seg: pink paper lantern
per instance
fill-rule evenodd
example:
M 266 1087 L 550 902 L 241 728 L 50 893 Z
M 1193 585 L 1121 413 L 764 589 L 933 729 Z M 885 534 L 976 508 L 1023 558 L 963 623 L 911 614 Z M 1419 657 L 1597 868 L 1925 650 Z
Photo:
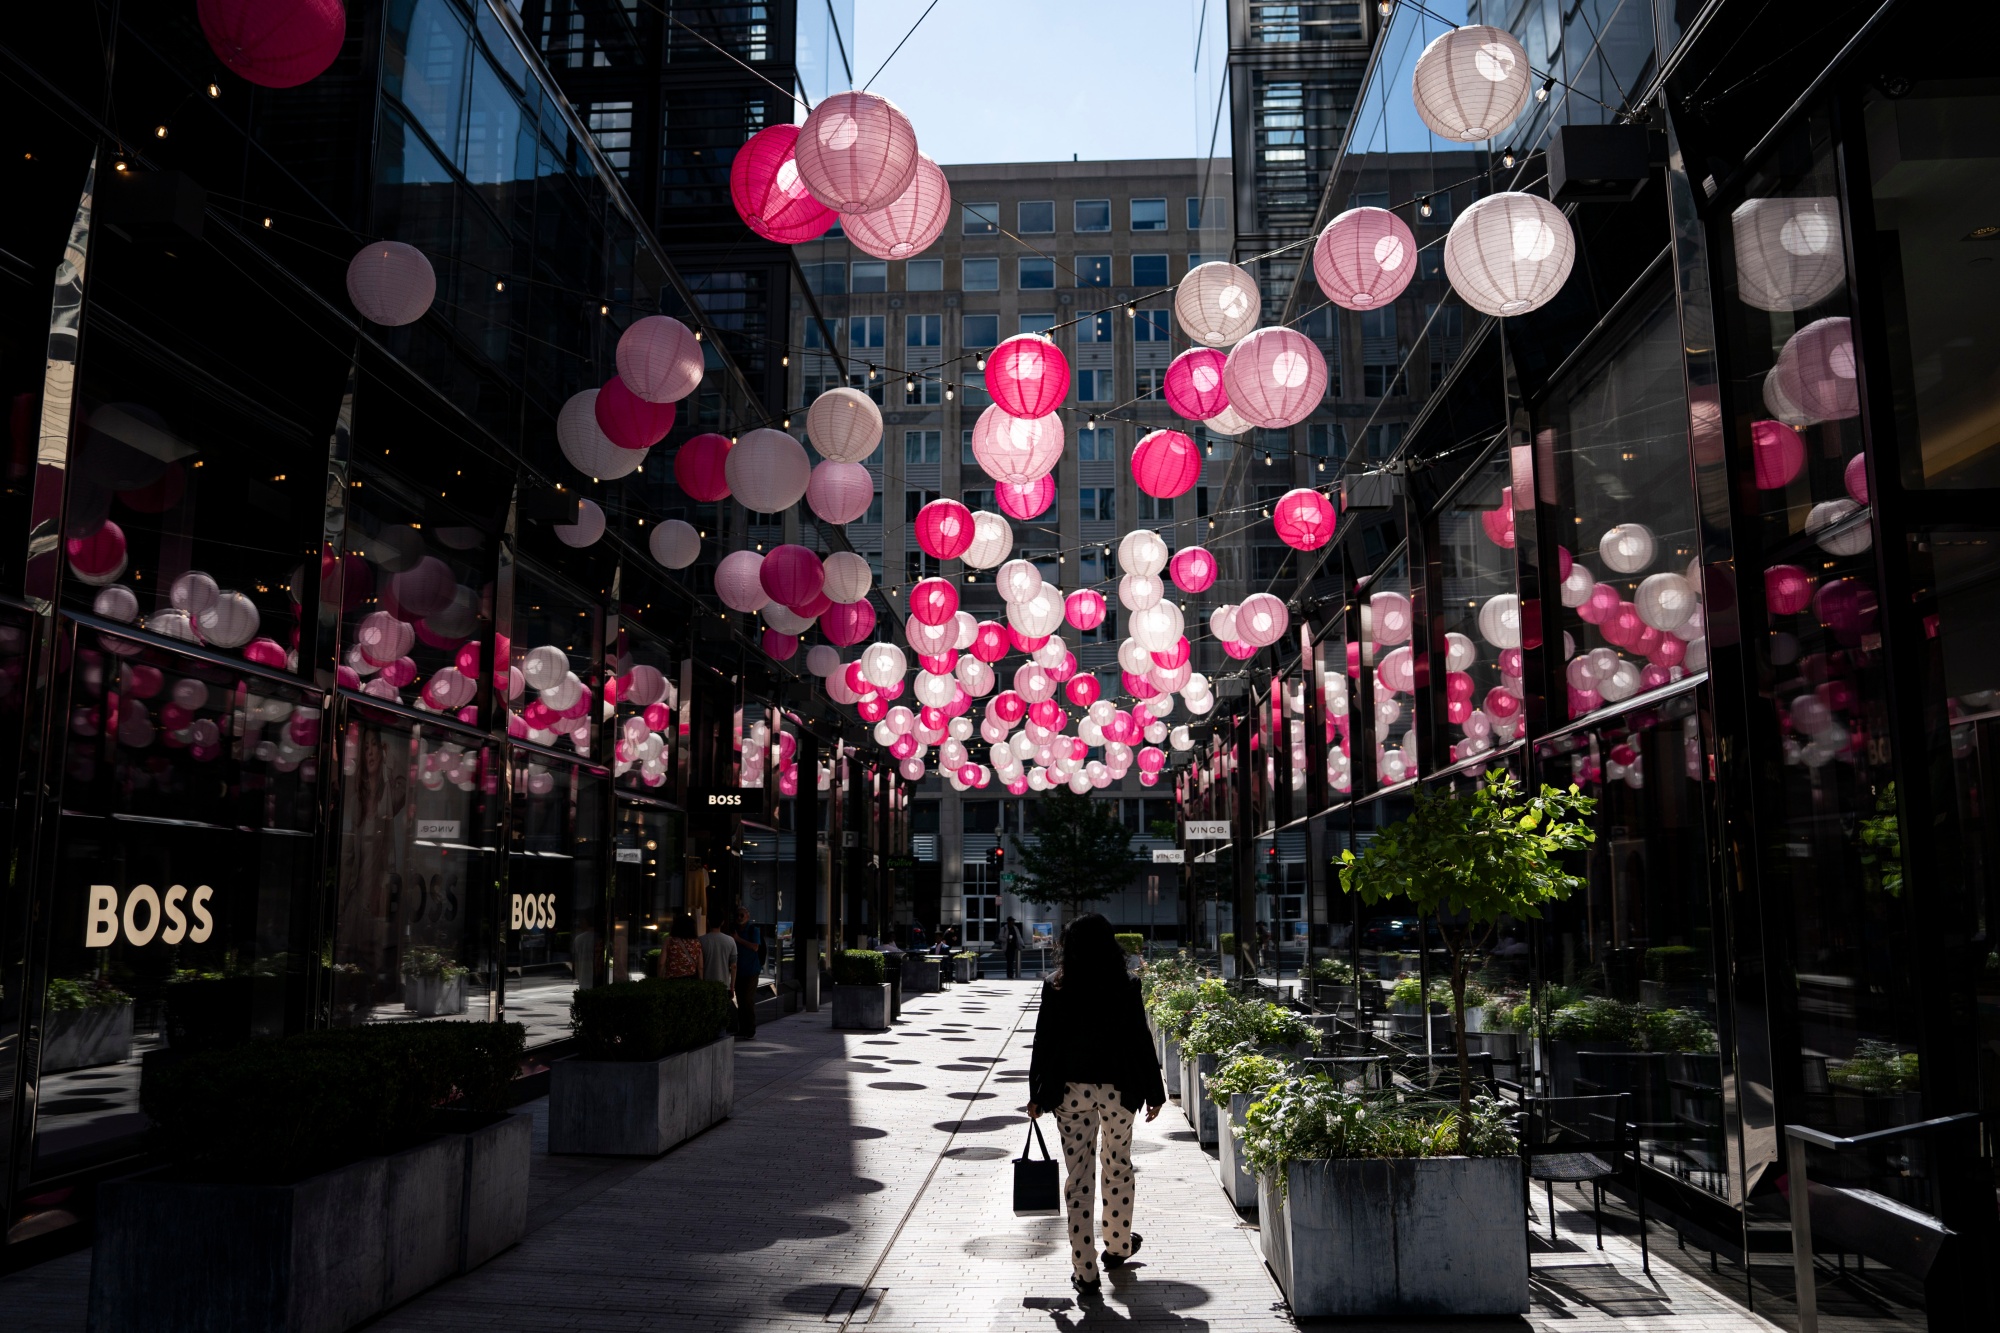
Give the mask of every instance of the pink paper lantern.
M 787 604 L 787 608 L 795 615 L 808 620 L 816 619 L 833 605 L 833 600 L 822 587 L 821 591 L 814 597 L 807 601 L 795 604 Z
M 1049 635 L 1030 636 L 1022 634 L 1010 624 L 1006 628 L 1010 644 L 1017 651 L 1027 654 L 1031 654 L 1037 651 L 1048 642 Z
M 1121 670 L 1121 684 L 1126 693 L 1139 700 L 1154 698 L 1160 692 L 1153 684 L 1142 676 Z
M 1056 484 L 1053 475 L 1045 475 L 1032 481 L 1018 484 L 1002 482 L 996 484 L 996 501 L 1003 513 L 1018 521 L 1032 520 L 1046 513 L 1056 496 Z
M 1054 699 L 1046 699 L 1035 702 L 1028 708 L 1028 718 L 1037 725 L 1049 730 L 1060 730 L 1066 720 L 1064 713 L 1060 705 Z
M 1521 698 L 1507 690 L 1499 687 L 1494 687 L 1488 691 L 1483 701 L 1483 709 L 1490 717 L 1501 720 L 1508 720 L 1520 714 L 1524 706 Z
M 1217 561 L 1205 547 L 1191 546 L 1178 551 L 1169 562 L 1169 574 L 1176 587 L 1187 594 L 1198 594 L 1212 588 L 1217 576 Z
M 1234 660 L 1247 660 L 1256 654 L 1257 648 L 1244 642 L 1233 640 L 1225 640 L 1222 644 L 1225 654 Z
M 1756 420 L 1751 426 L 1755 484 L 1759 489 L 1773 490 L 1782 488 L 1798 476 L 1806 461 L 1806 446 L 1796 429 L 1776 420 Z
M 924 552 L 938 559 L 953 559 L 963 554 L 971 545 L 976 530 L 971 513 L 961 502 L 942 497 L 925 505 L 919 512 L 913 526 L 916 541 Z
M 796 654 L 799 644 L 799 639 L 793 635 L 784 634 L 767 627 L 762 631 L 761 640 L 763 651 L 774 660 L 781 661 L 788 660 Z
M 888 704 L 879 697 L 869 697 L 861 700 L 856 706 L 857 713 L 863 720 L 871 723 L 881 721 L 888 711 Z
M 626 449 L 645 450 L 664 439 L 673 426 L 677 413 L 675 403 L 652 403 L 633 394 L 621 378 L 614 375 L 601 389 L 594 402 L 594 412 L 599 427 L 614 444 Z
M 1238 607 L 1235 619 L 1236 632 L 1240 640 L 1254 649 L 1269 646 L 1283 637 L 1289 625 L 1289 610 L 1282 600 L 1269 593 L 1255 593 L 1245 599 Z
M 1200 453 L 1193 440 L 1182 432 L 1171 430 L 1154 430 L 1140 439 L 1131 456 L 1130 465 L 1135 482 L 1141 491 L 1156 498 L 1173 498 L 1183 495 L 1194 486 L 1201 473 L 1202 461 Z
M 1845 466 L 1843 476 L 1844 485 L 1848 495 L 1855 503 L 1864 505 L 1868 503 L 1868 482 L 1865 455 L 1857 453 Z
M 1848 317 L 1830 317 L 1810 323 L 1793 334 L 1782 349 L 1770 375 L 1782 399 L 1796 407 L 1811 420 L 1841 420 L 1859 415 L 1856 357 Z
M 437 615 L 452 605 L 457 589 L 455 578 L 449 567 L 435 557 L 426 555 L 412 567 L 394 575 L 390 584 L 395 600 L 404 611 L 419 617 Z
M 844 215 L 841 223 L 850 241 L 865 253 L 884 260 L 903 260 L 921 253 L 937 240 L 951 214 L 951 193 L 945 174 L 929 156 L 919 152 L 917 170 L 908 188 L 889 206 L 869 213 Z
M 1000 484 L 1031 483 L 1050 474 L 1060 460 L 1066 444 L 1061 418 L 1053 413 L 1032 418 L 1007 414 L 997 403 L 985 409 L 975 423 L 971 440 L 974 456 L 985 473 Z
M 1372 310 L 1394 301 L 1407 287 L 1416 273 L 1418 248 L 1409 226 L 1387 209 L 1363 206 L 1340 214 L 1327 225 L 1315 244 L 1312 266 L 1323 293 L 1336 305 L 1349 310 Z
M 820 630 L 830 644 L 840 647 L 851 646 L 864 641 L 875 629 L 876 615 L 871 603 L 864 599 L 850 603 L 835 603 L 819 616 Z
M 1011 416 L 1038 419 L 1053 412 L 1069 394 L 1070 367 L 1066 357 L 1052 340 L 1040 334 L 1023 333 L 1002 341 L 987 357 L 986 386 L 995 406 Z
M 837 220 L 839 214 L 814 199 L 801 178 L 793 152 L 800 129 L 790 123 L 767 126 L 737 150 L 730 169 L 731 198 L 741 219 L 760 237 L 782 244 L 796 244 L 820 238 Z
M 1256 330 L 1232 348 L 1225 365 L 1225 385 L 1231 409 L 1252 425 L 1270 429 L 1285 428 L 1305 419 L 1324 397 L 1329 376 L 1324 358 L 1317 346 L 1303 334 L 1291 328 L 1274 326 Z
M 228 69 L 252 84 L 272 88 L 292 88 L 310 81 L 325 71 L 338 56 L 346 36 L 346 11 L 340 0 L 199 0 L 197 9 L 200 25 L 214 53 Z
M 1767 568 L 1765 572 L 1766 595 L 1770 610 L 1774 615 L 1790 615 L 1803 611 L 1812 602 L 1814 582 L 1806 570 L 1796 565 L 1779 564 Z
M 982 662 L 993 663 L 1005 658 L 1010 646 L 1006 627 L 992 621 L 980 621 L 977 626 L 970 651 L 975 658 Z
M 1172 648 L 1164 652 L 1153 652 L 1149 654 L 1156 668 L 1167 670 L 1176 670 L 1188 664 L 1191 654 L 1191 645 L 1186 637 L 1179 638 Z
M 1087 631 L 1095 629 L 1103 623 L 1106 615 L 1106 607 L 1102 595 L 1091 589 L 1082 589 L 1070 594 L 1065 600 L 1065 615 L 1069 624 L 1080 630 Z
M 1080 707 L 1087 708 L 1098 700 L 1101 689 L 1097 676 L 1084 674 L 1072 677 L 1067 683 L 1065 690 L 1066 695 L 1072 703 Z
M 955 664 L 957 655 L 955 650 L 948 650 L 941 654 L 919 654 L 918 662 L 921 669 L 935 675 L 944 675 L 951 672 Z
M 786 544 L 777 546 L 767 553 L 759 570 L 760 584 L 770 600 L 787 607 L 809 603 L 821 594 L 825 576 L 823 564 L 817 554 L 803 546 Z
M 995 696 L 991 708 L 993 715 L 1004 723 L 1010 726 L 1019 722 L 1026 716 L 1028 705 L 1026 700 L 1018 693 L 1010 689 Z
M 911 588 L 908 610 L 914 618 L 925 625 L 940 626 L 955 618 L 959 605 L 959 596 L 954 586 L 944 579 L 934 577 L 921 580 Z
M 698 338 L 684 323 L 670 316 L 654 315 L 635 320 L 620 336 L 614 355 L 618 375 L 633 393 L 653 403 L 674 402 L 686 397 L 700 384 L 704 371 L 704 351 Z
M 113 521 L 105 520 L 90 535 L 66 539 L 65 552 L 72 571 L 82 580 L 101 586 L 116 578 L 126 565 L 128 545 L 122 529 Z
M 807 489 L 806 502 L 816 516 L 832 525 L 843 526 L 864 516 L 874 498 L 874 482 L 869 470 L 861 464 L 823 460 L 814 467 Z
M 1273 507 L 1273 522 L 1280 540 L 1292 548 L 1304 551 L 1315 550 L 1325 545 L 1332 539 L 1337 523 L 1337 514 L 1331 501 L 1317 490 L 1299 487 L 1283 495 Z
M 692 437 L 679 446 L 673 462 L 676 485 L 691 498 L 703 502 L 712 502 L 727 498 L 730 492 L 726 474 L 726 459 L 732 445 L 728 436 L 706 433 Z
M 1501 508 L 1480 511 L 1481 526 L 1486 536 L 1496 545 L 1505 549 L 1513 549 L 1516 542 L 1516 527 L 1511 505 L 1503 503 Z M 1510 493 L 1512 488 L 1506 488 Z
M 1216 416 L 1230 405 L 1223 377 L 1228 354 L 1216 348 L 1196 347 L 1177 356 L 1168 366 L 1164 380 L 1164 394 L 1169 407 L 1179 416 L 1192 421 L 1206 421 Z
M 915 132 L 905 114 L 886 98 L 862 90 L 828 95 L 807 117 L 793 146 L 797 167 L 806 187 L 820 203 L 843 214 L 868 213 L 888 207 L 904 194 L 917 172 L 919 153 Z

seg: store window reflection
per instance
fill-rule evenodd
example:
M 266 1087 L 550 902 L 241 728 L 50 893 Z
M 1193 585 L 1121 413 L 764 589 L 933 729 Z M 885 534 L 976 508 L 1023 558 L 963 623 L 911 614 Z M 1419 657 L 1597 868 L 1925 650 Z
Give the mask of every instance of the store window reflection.
M 613 836 L 613 901 L 610 944 L 612 980 L 628 980 L 667 974 L 663 953 L 670 938 L 689 938 L 694 923 L 687 917 L 683 869 L 683 815 L 677 811 L 631 801 L 619 801 Z M 685 943 L 678 950 L 689 952 Z
M 1312 647 L 1312 687 L 1320 690 L 1320 714 L 1326 747 L 1325 772 L 1328 791 L 1337 803 L 1352 792 L 1351 743 L 1351 703 L 1353 699 L 1344 632 L 1345 616 L 1334 616 L 1330 630 Z
M 506 1018 L 525 1024 L 530 1045 L 568 1037 L 571 992 L 603 981 L 601 921 L 605 894 L 606 806 L 608 774 L 516 748 L 513 778 L 514 807 L 505 912 Z
M 514 627 L 508 688 L 508 734 L 540 746 L 562 749 L 584 757 L 592 754 L 595 689 L 602 609 L 595 601 L 525 561 L 515 569 Z
M 1478 466 L 1445 504 L 1438 516 L 1440 585 L 1430 599 L 1444 636 L 1443 715 L 1450 763 L 1481 761 L 1516 738 L 1523 722 L 1522 612 L 1514 578 L 1515 514 L 1524 507 L 1533 508 L 1532 492 L 1518 497 L 1510 475 L 1510 458 L 1505 451 Z
M 1373 671 L 1374 713 L 1370 735 L 1374 748 L 1377 786 L 1389 788 L 1418 776 L 1419 760 L 1416 702 L 1419 663 L 1415 646 L 1416 619 L 1411 597 L 1407 554 L 1398 553 L 1365 588 L 1362 615 L 1361 667 Z

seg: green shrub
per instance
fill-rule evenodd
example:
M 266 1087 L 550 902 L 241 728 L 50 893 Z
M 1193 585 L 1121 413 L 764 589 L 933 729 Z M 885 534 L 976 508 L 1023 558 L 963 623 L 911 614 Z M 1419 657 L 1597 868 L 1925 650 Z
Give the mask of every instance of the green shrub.
M 1288 1049 L 1303 1044 L 1317 1048 L 1321 1033 L 1299 1016 L 1280 1004 L 1244 1002 L 1225 995 L 1219 1002 L 1206 1002 L 1197 1006 L 1181 1044 L 1189 1054 L 1217 1054 L 1239 1045 Z
M 1184 1042 L 1200 1010 L 1236 1003 L 1229 993 L 1225 983 L 1217 979 L 1207 979 L 1190 986 L 1157 993 L 1151 1010 L 1155 1023 L 1178 1042 Z
M 1658 1010 L 1641 1010 L 1636 1027 L 1640 1045 L 1650 1051 L 1712 1052 L 1717 1049 L 1717 1037 L 1704 1015 L 1694 1010 L 1682 1008 L 1669 1008 Z
M 1127 955 L 1134 956 L 1142 955 L 1145 948 L 1145 939 L 1142 933 L 1119 933 L 1114 937 Z
M 444 1020 L 307 1033 L 194 1054 L 150 1068 L 142 1083 L 142 1105 L 153 1121 L 154 1145 L 166 1159 L 198 1178 L 266 1183 L 290 1182 L 366 1156 L 400 1149 L 430 1133 L 434 1110 L 446 1104 L 478 1112 L 504 1109 L 509 1086 L 518 1071 L 525 1039 L 523 1025 Z
M 1232 1094 L 1253 1095 L 1291 1075 L 1293 1063 L 1281 1058 L 1265 1055 L 1248 1048 L 1238 1048 L 1219 1062 L 1217 1071 L 1208 1077 L 1206 1085 L 1207 1097 L 1217 1105 L 1226 1107 Z
M 978 951 L 968 949 L 959 952 L 953 955 L 954 959 L 971 960 L 977 960 L 982 956 Z
M 1634 1006 L 1606 997 L 1592 996 L 1553 1009 L 1548 1022 L 1548 1034 L 1552 1039 L 1572 1042 L 1595 1041 L 1632 1041 L 1636 1035 L 1637 1011 Z
M 400 970 L 404 976 L 443 981 L 455 980 L 468 974 L 469 968 L 459 964 L 443 951 L 427 946 L 417 946 L 404 953 Z
M 1233 957 L 1236 952 L 1236 935 L 1232 933 L 1221 933 L 1218 938 L 1218 945 L 1219 953 L 1225 957 Z
M 1322 958 L 1315 963 L 1312 970 L 1313 979 L 1330 984 L 1351 985 L 1357 982 L 1357 974 L 1352 964 L 1343 959 L 1331 958 Z
M 1283 1166 L 1290 1161 L 1453 1156 L 1507 1156 L 1519 1151 L 1507 1106 L 1484 1096 L 1473 1099 L 1470 1122 L 1461 1142 L 1457 1108 L 1428 1102 L 1402 1103 L 1393 1093 L 1357 1094 L 1345 1091 L 1327 1075 L 1318 1073 L 1279 1081 L 1249 1108 L 1243 1140 L 1246 1160 L 1259 1175 L 1282 1177 Z
M 648 979 L 576 990 L 570 1011 L 582 1059 L 646 1062 L 712 1042 L 728 1020 L 731 1001 L 726 984 L 684 977 Z
M 1149 961 L 1141 971 L 1142 994 L 1149 1003 L 1156 993 L 1163 988 L 1194 985 L 1200 976 L 1200 969 L 1188 953 L 1182 949 L 1171 957 Z
M 51 1012 L 74 1012 L 89 1009 L 115 1007 L 132 1002 L 132 996 L 106 981 L 92 978 L 67 979 L 58 978 L 49 980 L 46 995 L 47 1009 Z
M 1864 1092 L 1881 1093 L 1898 1093 L 1916 1090 L 1919 1086 L 1919 1055 L 1914 1052 L 1904 1052 L 1893 1044 L 1862 1038 L 1850 1059 L 1829 1065 L 1828 1078 L 1834 1084 Z
M 886 958 L 881 952 L 869 950 L 848 950 L 835 955 L 832 968 L 834 985 L 859 985 L 880 984 L 886 981 Z
M 1680 945 L 1650 947 L 1644 952 L 1649 978 L 1660 983 L 1678 983 L 1697 980 L 1699 976 L 1699 960 L 1697 950 L 1690 946 Z

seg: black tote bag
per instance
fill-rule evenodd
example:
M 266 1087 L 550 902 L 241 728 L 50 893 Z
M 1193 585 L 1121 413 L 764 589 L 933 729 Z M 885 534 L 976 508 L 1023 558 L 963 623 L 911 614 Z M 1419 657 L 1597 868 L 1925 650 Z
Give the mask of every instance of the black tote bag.
M 1023 1155 L 1014 1160 L 1013 1207 L 1016 1213 L 1060 1211 L 1061 1199 L 1059 1166 L 1050 1156 L 1036 1120 L 1030 1119 L 1030 1137 L 1024 1143 Z M 1031 1156 L 1031 1148 L 1038 1143 L 1041 1149 L 1041 1159 L 1037 1160 Z

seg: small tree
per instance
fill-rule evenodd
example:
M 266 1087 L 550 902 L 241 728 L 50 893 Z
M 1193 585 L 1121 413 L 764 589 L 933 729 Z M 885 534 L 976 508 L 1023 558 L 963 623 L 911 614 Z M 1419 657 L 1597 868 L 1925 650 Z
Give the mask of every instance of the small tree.
M 1597 803 L 1573 786 L 1565 792 L 1545 785 L 1531 797 L 1509 772 L 1496 768 L 1473 790 L 1420 789 L 1411 815 L 1382 829 L 1362 854 L 1342 851 L 1341 887 L 1371 905 L 1396 896 L 1408 900 L 1421 916 L 1436 921 L 1451 956 L 1450 982 L 1456 1026 L 1461 1136 L 1471 1121 L 1470 1079 L 1464 1016 L 1468 970 L 1475 954 L 1489 944 L 1501 918 L 1539 919 L 1542 904 L 1563 900 L 1584 882 L 1561 867 L 1559 856 L 1591 845 L 1596 836 L 1585 820 Z
M 1023 878 L 1014 891 L 1019 897 L 1043 907 L 1060 906 L 1066 916 L 1125 887 L 1132 877 L 1131 833 L 1120 820 L 1115 805 L 1078 795 L 1064 787 L 1042 797 L 1035 828 L 1036 843 L 1019 848 L 1019 872 Z

